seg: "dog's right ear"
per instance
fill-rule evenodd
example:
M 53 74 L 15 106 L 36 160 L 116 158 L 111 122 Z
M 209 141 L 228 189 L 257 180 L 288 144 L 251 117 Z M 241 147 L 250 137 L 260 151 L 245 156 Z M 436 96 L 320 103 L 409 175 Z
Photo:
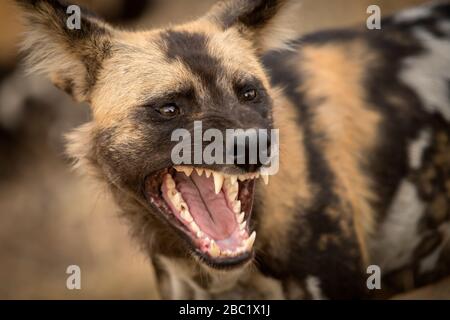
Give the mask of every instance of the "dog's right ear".
M 25 15 L 26 34 L 23 44 L 23 50 L 27 56 L 27 61 L 31 72 L 45 74 L 58 87 L 70 94 L 78 101 L 89 101 L 92 89 L 97 79 L 97 75 L 105 58 L 109 56 L 111 49 L 111 41 L 114 30 L 105 23 L 96 18 L 89 16 L 81 8 L 80 28 L 71 30 L 68 25 L 68 21 L 71 17 L 72 12 L 67 10 L 68 6 L 57 0 L 15 0 L 24 9 Z
M 224 0 L 217 3 L 207 14 L 207 18 L 212 21 L 225 30 L 230 28 L 234 28 L 240 31 L 241 35 L 250 40 L 258 51 L 266 51 L 272 49 L 276 49 L 289 47 L 287 43 L 296 38 L 298 34 L 293 26 L 296 22 L 301 4 L 301 0 Z

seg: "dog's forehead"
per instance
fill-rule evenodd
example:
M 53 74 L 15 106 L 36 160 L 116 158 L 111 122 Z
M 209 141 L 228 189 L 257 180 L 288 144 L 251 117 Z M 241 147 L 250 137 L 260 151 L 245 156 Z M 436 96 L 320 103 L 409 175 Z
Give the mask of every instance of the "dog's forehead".
M 182 91 L 192 88 L 201 95 L 208 95 L 213 94 L 220 95 L 224 92 L 232 90 L 232 82 L 250 75 L 261 80 L 266 84 L 264 73 L 250 45 L 245 41 L 234 31 L 219 32 L 195 27 L 186 28 L 182 27 L 161 30 L 144 33 L 125 34 L 114 46 L 114 52 L 110 59 L 106 61 L 93 100 L 93 109 L 109 108 L 118 108 L 122 111 L 153 97 L 160 97 L 172 92 Z

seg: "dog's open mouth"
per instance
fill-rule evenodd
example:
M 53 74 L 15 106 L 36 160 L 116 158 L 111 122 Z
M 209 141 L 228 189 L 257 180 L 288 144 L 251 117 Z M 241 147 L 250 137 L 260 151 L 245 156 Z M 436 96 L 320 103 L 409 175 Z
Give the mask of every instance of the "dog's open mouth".
M 165 169 L 151 175 L 146 179 L 145 186 L 146 196 L 150 203 L 165 215 L 168 222 L 186 236 L 195 253 L 211 265 L 216 267 L 235 266 L 245 263 L 253 257 L 253 246 L 256 236 L 256 231 L 251 232 L 249 224 L 252 209 L 255 180 L 259 177 L 259 173 L 249 173 L 241 175 L 229 175 L 207 169 L 180 166 Z M 267 181 L 265 175 L 263 180 Z

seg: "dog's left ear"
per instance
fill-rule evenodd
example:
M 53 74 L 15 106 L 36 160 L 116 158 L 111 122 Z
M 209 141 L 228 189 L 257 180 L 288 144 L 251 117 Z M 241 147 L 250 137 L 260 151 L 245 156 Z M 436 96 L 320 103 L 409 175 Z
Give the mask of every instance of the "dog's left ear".
M 253 42 L 254 45 L 260 52 L 274 49 L 286 47 L 287 43 L 297 37 L 297 33 L 292 27 L 299 10 L 300 4 L 300 0 L 229 0 L 220 2 L 214 6 L 206 17 L 211 20 L 225 30 L 231 28 L 237 28 L 243 36 Z

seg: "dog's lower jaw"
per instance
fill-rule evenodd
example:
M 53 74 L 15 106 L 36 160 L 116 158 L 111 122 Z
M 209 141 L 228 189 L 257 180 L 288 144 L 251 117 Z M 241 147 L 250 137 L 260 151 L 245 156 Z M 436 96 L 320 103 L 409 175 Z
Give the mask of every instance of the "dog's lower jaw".
M 130 227 L 130 234 L 140 246 L 142 251 L 149 257 L 153 267 L 161 298 L 168 299 L 219 299 L 224 298 L 235 299 L 281 299 L 281 285 L 275 280 L 267 279 L 259 273 L 252 260 L 238 267 L 222 270 L 211 267 L 198 259 L 193 253 L 188 251 L 186 244 L 171 226 L 167 225 L 153 213 L 132 196 L 114 187 L 110 187 L 115 201 L 121 210 L 123 217 L 128 220 Z M 267 290 L 266 282 L 270 284 Z

